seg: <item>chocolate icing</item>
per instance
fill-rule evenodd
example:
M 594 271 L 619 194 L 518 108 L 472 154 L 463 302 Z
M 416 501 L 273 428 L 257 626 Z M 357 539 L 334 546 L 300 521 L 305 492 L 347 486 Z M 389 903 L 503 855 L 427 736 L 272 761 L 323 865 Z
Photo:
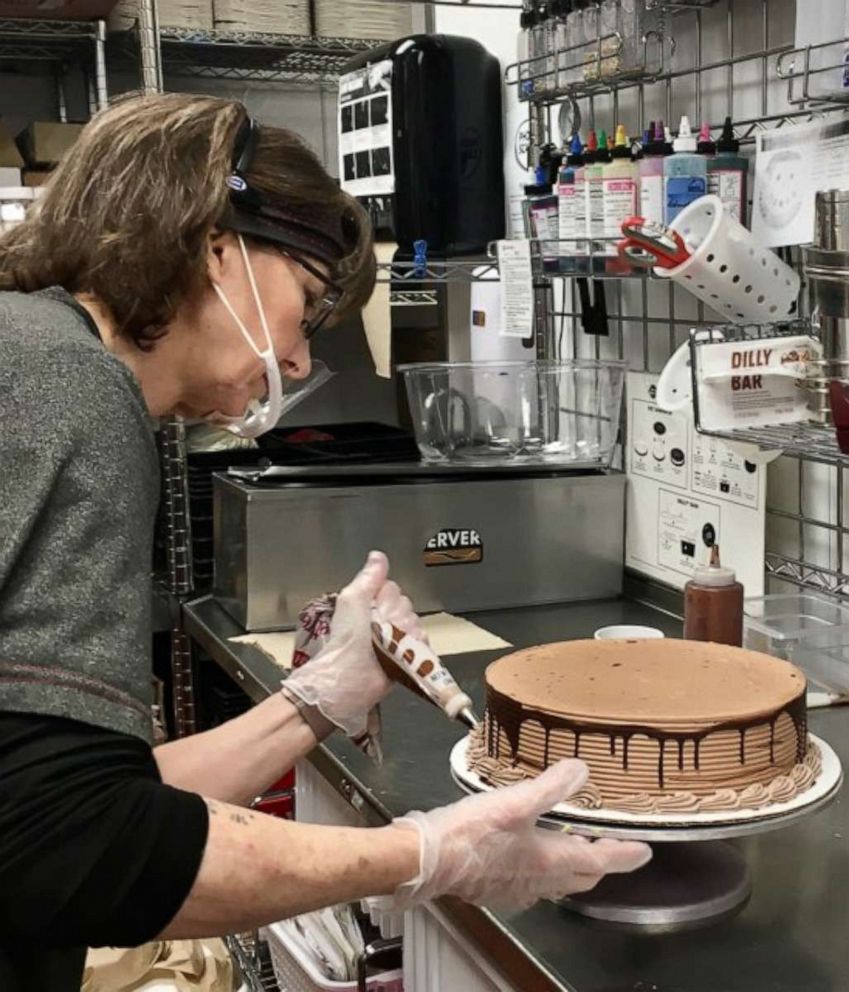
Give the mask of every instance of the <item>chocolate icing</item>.
M 646 792 L 628 793 L 606 800 L 599 789 L 589 780 L 580 791 L 565 799 L 569 804 L 581 809 L 596 810 L 604 808 L 633 813 L 690 813 L 731 811 L 744 809 L 759 810 L 776 803 L 786 802 L 810 788 L 819 777 L 822 769 L 822 757 L 816 745 L 809 741 L 804 760 L 762 784 L 753 784 L 740 788 L 725 787 L 699 795 L 685 789 L 652 794 Z M 520 765 L 514 766 L 487 756 L 483 728 L 478 728 L 470 734 L 467 756 L 468 766 L 486 782 L 494 786 L 509 785 L 534 777 L 534 772 Z
M 693 768 L 699 771 L 701 743 L 711 734 L 729 730 L 738 731 L 740 739 L 740 765 L 745 764 L 745 740 L 748 729 L 768 724 L 770 729 L 770 763 L 775 764 L 775 726 L 783 712 L 791 718 L 796 732 L 796 762 L 803 762 L 807 747 L 807 712 L 804 688 L 796 698 L 767 718 L 759 714 L 744 720 L 727 720 L 695 730 L 671 731 L 647 724 L 626 724 L 613 727 L 609 724 L 570 717 L 527 707 L 487 686 L 486 724 L 488 754 L 497 759 L 501 757 L 500 729 L 509 741 L 512 765 L 518 762 L 519 740 L 523 723 L 535 720 L 545 731 L 544 767 L 548 765 L 551 732 L 556 729 L 570 731 L 574 736 L 574 757 L 580 757 L 581 735 L 592 734 L 610 737 L 610 756 L 616 756 L 618 739 L 622 741 L 622 770 L 627 771 L 629 767 L 629 750 L 632 737 L 641 736 L 658 742 L 657 787 L 664 789 L 666 749 L 669 743 L 677 745 L 679 771 L 685 770 L 685 747 L 692 742 Z

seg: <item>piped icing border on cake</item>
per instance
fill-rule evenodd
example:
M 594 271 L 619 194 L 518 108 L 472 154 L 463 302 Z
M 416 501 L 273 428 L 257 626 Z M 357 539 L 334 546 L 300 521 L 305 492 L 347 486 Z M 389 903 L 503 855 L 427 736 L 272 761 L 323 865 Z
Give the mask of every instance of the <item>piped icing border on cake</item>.
M 564 800 L 578 808 L 592 810 L 607 808 L 635 814 L 721 812 L 749 809 L 757 810 L 776 803 L 787 802 L 809 789 L 821 774 L 822 760 L 819 748 L 809 741 L 805 753 L 787 774 L 778 775 L 766 784 L 752 784 L 741 790 L 723 789 L 709 794 L 698 796 L 693 793 L 680 791 L 659 795 L 640 793 L 623 796 L 605 803 L 600 792 L 590 781 L 578 792 Z M 494 758 L 487 753 L 485 732 L 482 726 L 470 733 L 467 754 L 468 767 L 488 784 L 497 786 L 513 784 L 534 776 L 524 769 L 502 758 Z

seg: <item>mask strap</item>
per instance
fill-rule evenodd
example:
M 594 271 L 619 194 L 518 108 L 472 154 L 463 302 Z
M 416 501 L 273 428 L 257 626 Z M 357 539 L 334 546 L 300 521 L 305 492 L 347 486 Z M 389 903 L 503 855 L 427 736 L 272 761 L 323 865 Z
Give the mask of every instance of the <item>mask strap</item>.
M 217 295 L 233 319 L 242 334 L 256 355 L 262 359 L 269 351 L 273 354 L 273 345 L 265 314 L 243 237 L 239 235 L 239 243 L 250 286 L 265 337 L 267 346 L 264 351 L 258 346 L 244 323 L 237 313 L 226 295 L 218 284 L 213 281 L 213 287 Z
M 260 318 L 261 325 L 264 332 L 268 349 L 273 351 L 273 345 L 264 310 L 255 280 L 253 269 L 249 259 L 243 236 L 239 234 L 238 239 L 243 259 L 247 272 L 253 296 Z

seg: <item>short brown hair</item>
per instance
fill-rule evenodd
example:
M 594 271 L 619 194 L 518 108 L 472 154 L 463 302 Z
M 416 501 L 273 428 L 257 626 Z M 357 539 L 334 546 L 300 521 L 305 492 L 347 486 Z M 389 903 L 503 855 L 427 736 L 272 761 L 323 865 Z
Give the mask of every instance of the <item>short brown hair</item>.
M 71 292 L 90 292 L 109 309 L 119 332 L 144 348 L 151 347 L 179 306 L 206 285 L 206 237 L 226 216 L 235 139 L 248 114 L 240 102 L 187 93 L 121 97 L 86 126 L 73 150 L 57 169 L 42 198 L 22 224 L 0 238 L 0 290 L 31 291 L 58 284 Z M 319 227 L 323 218 L 345 216 L 349 240 L 346 253 L 334 266 L 329 277 L 345 291 L 339 310 L 343 314 L 359 308 L 368 300 L 374 285 L 375 269 L 371 228 L 366 214 L 353 198 L 342 192 L 301 138 L 286 129 L 263 126 L 247 178 L 275 207 L 314 216 Z

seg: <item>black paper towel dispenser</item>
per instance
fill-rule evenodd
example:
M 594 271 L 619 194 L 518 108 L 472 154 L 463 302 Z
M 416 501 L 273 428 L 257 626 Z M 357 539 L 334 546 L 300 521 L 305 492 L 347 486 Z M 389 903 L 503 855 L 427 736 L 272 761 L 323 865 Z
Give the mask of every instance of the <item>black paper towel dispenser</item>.
M 505 215 L 500 67 L 498 60 L 473 38 L 438 35 L 414 35 L 359 55 L 347 64 L 339 81 L 339 161 L 341 185 L 369 209 L 379 240 L 397 241 L 401 254 L 413 255 L 415 241 L 425 241 L 427 254 L 458 255 L 484 251 L 488 242 L 504 237 Z

